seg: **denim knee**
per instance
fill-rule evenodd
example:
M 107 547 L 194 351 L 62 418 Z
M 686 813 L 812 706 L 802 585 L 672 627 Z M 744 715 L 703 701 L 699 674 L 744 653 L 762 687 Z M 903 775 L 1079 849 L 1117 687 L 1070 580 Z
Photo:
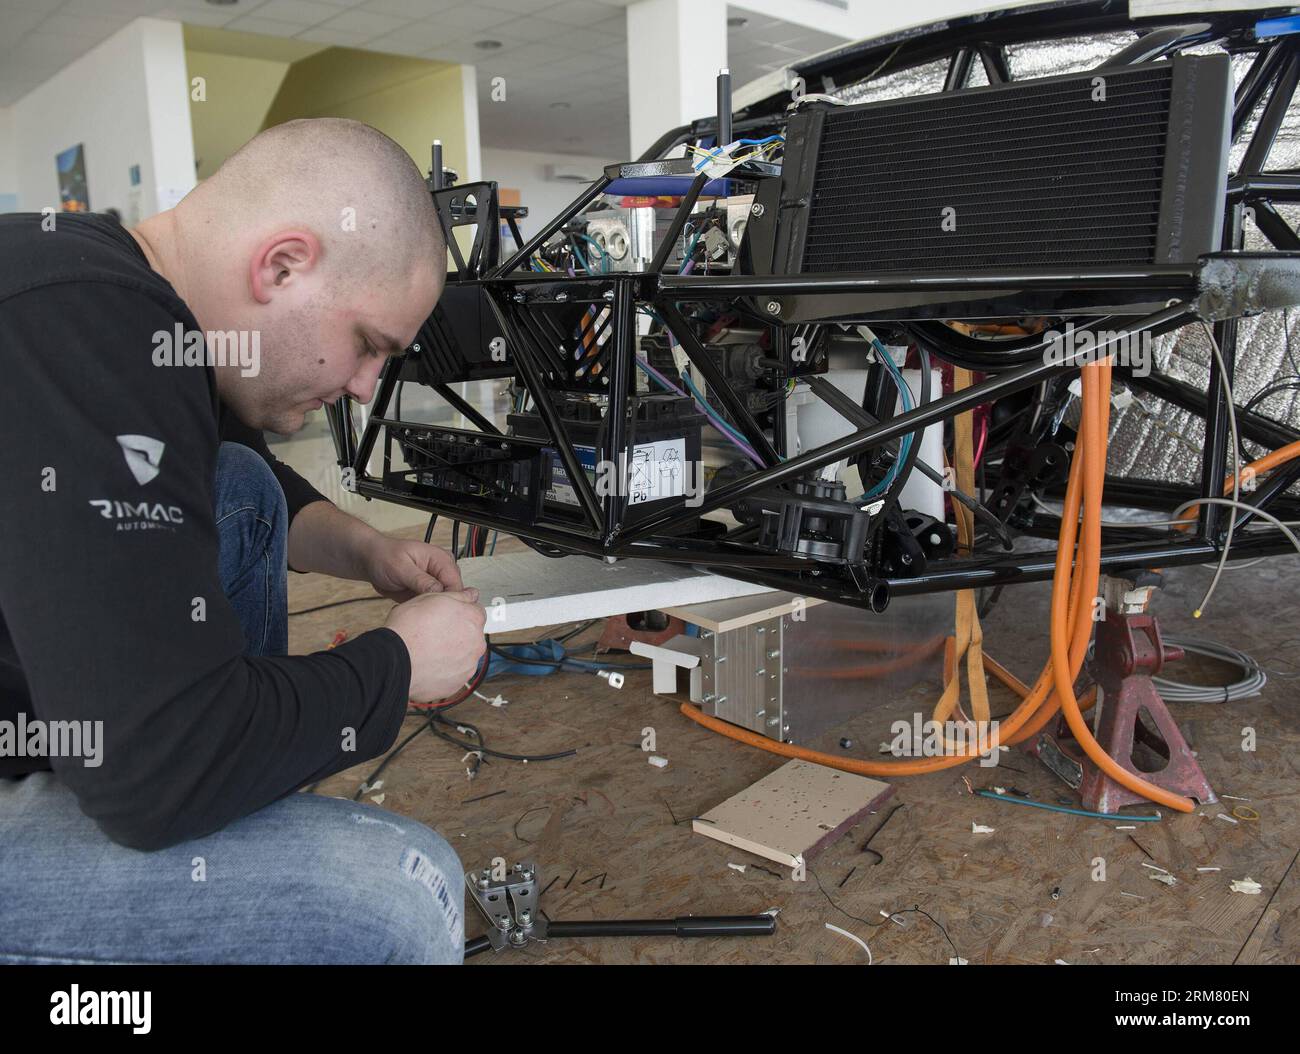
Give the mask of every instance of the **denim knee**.
M 219 447 L 214 488 L 214 516 L 219 542 L 219 574 L 223 589 L 245 633 L 247 655 L 284 655 L 287 650 L 287 552 L 288 514 L 285 496 L 271 468 L 259 454 L 242 444 L 223 442 Z
M 335 936 L 339 946 L 349 948 L 348 959 L 360 962 L 400 964 L 459 964 L 464 956 L 464 881 L 462 864 L 453 848 L 442 836 L 418 822 L 368 804 L 299 794 L 290 800 L 311 810 L 318 837 L 313 839 L 318 873 L 339 883 L 332 898 L 340 909 Z
M 214 489 L 214 512 L 219 527 L 222 520 L 240 511 L 252 511 L 272 535 L 287 537 L 288 514 L 285 496 L 279 483 L 267 462 L 250 448 L 238 443 L 226 441 L 219 444 Z

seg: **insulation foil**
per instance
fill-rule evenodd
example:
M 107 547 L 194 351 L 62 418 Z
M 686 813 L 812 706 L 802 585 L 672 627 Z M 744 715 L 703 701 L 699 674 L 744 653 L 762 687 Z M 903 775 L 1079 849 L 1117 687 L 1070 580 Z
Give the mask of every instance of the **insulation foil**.
M 1112 431 L 1108 471 L 1115 475 L 1175 482 L 1199 481 L 1205 427 L 1198 417 L 1144 393 L 1136 392 L 1126 408 L 1112 412 Z M 1269 385 L 1292 378 L 1300 380 L 1300 311 L 1294 309 L 1239 321 L 1234 398 L 1240 407 Z M 1058 75 L 1093 69 L 1137 37 L 1131 32 L 1122 32 L 1008 46 L 1007 59 L 1013 80 Z M 895 72 L 888 69 L 898 52 L 888 57 L 873 76 L 858 83 L 836 87 L 830 92 L 850 105 L 941 92 L 947 72 L 947 60 Z M 1198 323 L 1156 339 L 1151 349 L 1154 370 L 1208 391 L 1212 355 L 1209 337 Z M 1300 103 L 1292 103 L 1265 165 L 1270 170 L 1300 168 Z M 1275 393 L 1256 407 L 1256 412 L 1300 430 L 1300 389 Z M 1243 226 L 1245 250 L 1266 251 L 1273 248 L 1247 216 Z M 1258 110 L 1230 154 L 1229 171 L 1237 170 L 1258 119 Z M 1280 204 L 1275 208 L 1300 232 L 1300 207 Z M 980 61 L 973 60 L 969 86 L 988 84 Z M 1239 84 L 1250 64 L 1250 57 L 1233 58 L 1234 79 Z M 1221 49 L 1207 44 L 1188 53 L 1209 54 Z

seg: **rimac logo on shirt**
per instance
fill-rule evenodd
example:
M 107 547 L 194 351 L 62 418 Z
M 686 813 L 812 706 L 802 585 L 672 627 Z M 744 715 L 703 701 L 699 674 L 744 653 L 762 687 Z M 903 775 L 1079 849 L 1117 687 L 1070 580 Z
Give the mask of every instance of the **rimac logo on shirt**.
M 116 530 L 147 530 L 158 529 L 171 530 L 184 521 L 182 511 L 178 506 L 146 501 L 130 501 L 103 499 L 92 499 L 89 503 L 98 509 L 102 517 L 116 521 Z M 165 446 L 162 441 L 143 435 L 127 434 L 116 437 L 128 467 L 139 485 L 146 485 L 158 476 Z
M 127 464 L 139 484 L 145 485 L 158 475 L 160 463 L 165 447 L 164 442 L 142 435 L 120 435 L 116 438 L 123 451 Z

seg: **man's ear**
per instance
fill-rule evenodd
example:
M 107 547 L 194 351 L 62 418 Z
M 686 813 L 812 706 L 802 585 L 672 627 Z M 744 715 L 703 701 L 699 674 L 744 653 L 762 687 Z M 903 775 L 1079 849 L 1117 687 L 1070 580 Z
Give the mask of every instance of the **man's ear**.
M 304 277 L 320 265 L 322 254 L 320 240 L 308 229 L 289 229 L 270 235 L 257 245 L 250 261 L 250 292 L 258 303 L 268 303 L 276 291 L 282 290 L 292 283 Z

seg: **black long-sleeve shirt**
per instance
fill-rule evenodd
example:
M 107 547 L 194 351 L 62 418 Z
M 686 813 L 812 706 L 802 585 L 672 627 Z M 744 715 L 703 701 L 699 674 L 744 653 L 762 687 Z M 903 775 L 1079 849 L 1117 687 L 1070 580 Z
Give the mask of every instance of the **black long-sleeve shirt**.
M 286 493 L 291 514 L 321 495 L 270 454 L 261 435 L 222 410 L 212 369 L 204 365 L 155 366 L 156 334 L 199 330 L 194 316 L 125 230 L 101 217 L 58 214 L 51 232 L 37 213 L 0 216 L 0 698 L 0 777 L 51 768 L 110 838 L 138 849 L 158 848 L 213 832 L 306 784 L 380 754 L 393 744 L 405 711 L 411 666 L 404 642 L 389 629 L 373 630 L 326 652 L 294 657 L 245 658 L 243 633 L 218 579 L 218 540 L 212 507 L 217 450 L 222 439 L 245 443 L 267 459 Z M 103 722 L 98 766 L 77 757 L 24 757 L 3 749 L 7 725 L 11 747 L 22 713 L 24 722 Z

